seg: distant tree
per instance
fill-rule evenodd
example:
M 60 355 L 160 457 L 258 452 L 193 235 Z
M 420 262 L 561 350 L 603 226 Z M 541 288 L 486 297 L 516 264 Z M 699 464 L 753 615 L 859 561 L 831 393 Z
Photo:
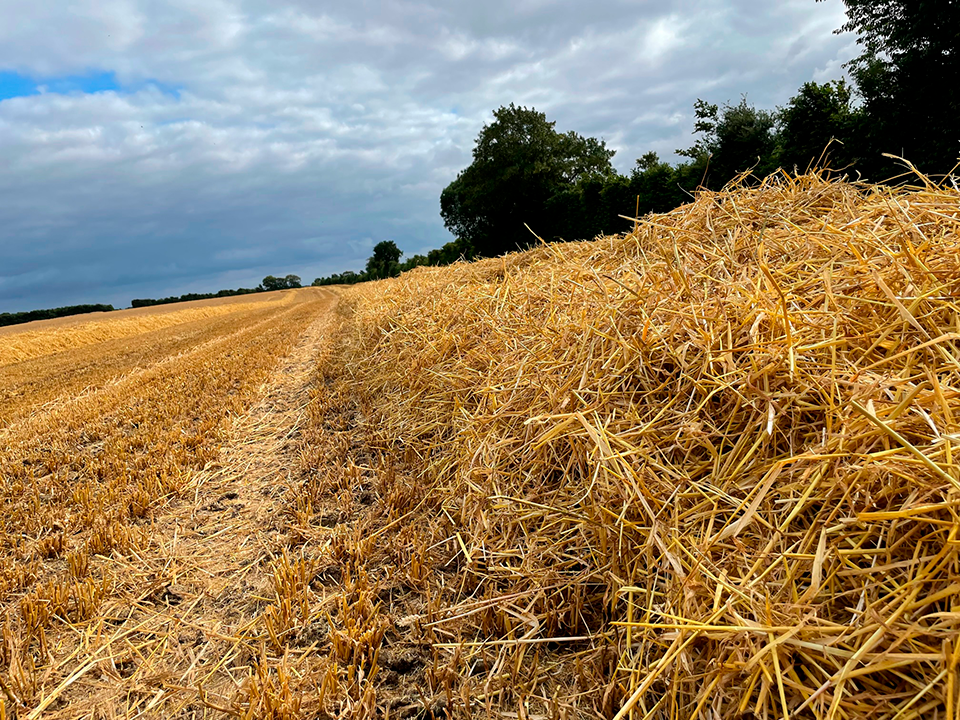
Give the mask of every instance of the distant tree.
M 457 237 L 469 243 L 479 256 L 495 256 L 536 242 L 525 224 L 546 239 L 555 239 L 562 229 L 550 212 L 548 203 L 555 195 L 569 191 L 582 179 L 593 176 L 606 177 L 615 174 L 610 161 L 614 154 L 602 140 L 582 136 L 574 132 L 559 133 L 542 112 L 511 104 L 494 111 L 494 121 L 483 128 L 477 138 L 472 162 L 441 194 L 441 215 L 447 228 Z
M 433 266 L 441 266 L 448 265 L 461 260 L 469 260 L 475 257 L 476 253 L 472 245 L 467 241 L 461 238 L 459 238 L 444 244 L 440 249 L 430 250 L 427 255 L 427 264 Z
M 675 166 L 661 160 L 655 152 L 648 152 L 638 159 L 631 174 L 630 183 L 631 196 L 637 197 L 641 215 L 648 212 L 666 212 L 690 200 L 690 194 L 702 180 L 705 166 L 688 163 Z
M 775 156 L 776 140 L 774 133 L 775 118 L 772 112 L 757 109 L 748 103 L 745 97 L 736 105 L 725 104 L 722 108 L 698 98 L 694 105 L 697 119 L 694 132 L 701 136 L 692 147 L 677 152 L 707 166 L 706 185 L 718 190 L 739 173 L 748 170 L 761 177 L 772 171 L 776 166 Z
M 302 287 L 301 282 L 301 278 L 294 274 L 287 274 L 283 280 L 285 287 L 293 289 Z
M 313 281 L 312 286 L 318 286 L 336 285 L 347 284 L 354 284 L 362 281 L 366 279 L 365 273 L 359 273 L 349 270 L 342 273 L 335 273 L 329 276 L 317 278 Z
M 223 289 L 215 293 L 189 293 L 178 296 L 172 296 L 156 299 L 134 299 L 131 303 L 131 307 L 144 307 L 176 303 L 195 300 L 228 297 L 250 294 L 265 291 L 261 285 L 256 288 Z
M 848 65 L 861 97 L 867 121 L 862 130 L 870 151 L 865 166 L 874 174 L 894 172 L 895 165 L 879 155 L 884 152 L 904 156 L 926 173 L 946 173 L 954 167 L 960 154 L 960 136 L 957 119 L 960 115 L 960 3 L 956 0 L 844 0 L 849 21 L 836 32 L 856 32 L 864 52 Z
M 379 242 L 373 249 L 373 254 L 368 260 L 366 266 L 366 274 L 369 279 L 380 279 L 397 276 L 400 272 L 399 262 L 402 252 L 392 240 Z
M 779 164 L 789 171 L 795 167 L 801 171 L 819 162 L 823 155 L 823 163 L 836 168 L 850 164 L 858 154 L 859 148 L 858 126 L 862 115 L 852 107 L 852 89 L 844 80 L 821 84 L 807 81 L 777 114 L 779 147 L 778 152 Z M 840 142 L 831 144 L 832 139 Z
M 427 256 L 421 254 L 417 254 L 400 263 L 400 270 L 402 273 L 417 267 L 430 265 Z
M 263 280 L 261 284 L 265 291 L 271 291 L 283 289 L 286 287 L 285 279 L 279 278 L 268 274 Z

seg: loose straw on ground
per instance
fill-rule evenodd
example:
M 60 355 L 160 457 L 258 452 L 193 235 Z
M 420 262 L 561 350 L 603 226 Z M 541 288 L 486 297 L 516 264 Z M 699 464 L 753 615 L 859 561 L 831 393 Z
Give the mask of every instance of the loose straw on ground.
M 922 190 L 869 187 L 808 176 L 771 178 L 759 186 L 700 193 L 693 204 L 643 220 L 627 235 L 539 249 L 453 268 L 419 269 L 394 280 L 357 287 L 346 295 L 356 308 L 354 348 L 345 355 L 351 384 L 364 398 L 371 438 L 386 452 L 402 458 L 421 493 L 433 499 L 417 511 L 431 543 L 447 541 L 460 580 L 435 587 L 445 604 L 430 617 L 466 643 L 490 643 L 488 683 L 471 686 L 490 700 L 520 702 L 508 684 L 539 643 L 554 638 L 594 638 L 550 650 L 568 674 L 552 691 L 556 707 L 581 707 L 622 717 L 958 718 L 960 492 L 960 398 L 960 192 L 927 184 Z

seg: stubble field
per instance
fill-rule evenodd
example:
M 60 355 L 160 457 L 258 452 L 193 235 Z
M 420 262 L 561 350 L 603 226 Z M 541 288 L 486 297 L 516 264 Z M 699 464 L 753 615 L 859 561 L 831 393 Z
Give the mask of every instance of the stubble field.
M 25 326 L 0 338 L 0 603 L 2 618 L 0 705 L 7 717 L 62 717 L 205 716 L 218 703 L 200 689 L 215 663 L 230 663 L 229 655 L 214 654 L 209 643 L 225 632 L 243 631 L 226 620 L 222 583 L 242 586 L 244 573 L 230 556 L 242 542 L 260 559 L 270 532 L 252 522 L 245 504 L 264 505 L 270 499 L 249 489 L 264 477 L 229 483 L 223 478 L 237 470 L 222 464 L 232 448 L 247 449 L 263 428 L 239 428 L 259 401 L 258 417 L 273 430 L 312 368 L 336 297 L 324 291 L 308 289 L 215 303 L 190 303 Z M 270 494 L 283 481 L 286 468 L 269 465 Z M 239 518 L 244 536 L 232 534 L 224 517 Z M 268 392 L 282 386 L 283 397 L 270 399 Z M 291 370 L 286 364 L 296 355 L 301 365 Z

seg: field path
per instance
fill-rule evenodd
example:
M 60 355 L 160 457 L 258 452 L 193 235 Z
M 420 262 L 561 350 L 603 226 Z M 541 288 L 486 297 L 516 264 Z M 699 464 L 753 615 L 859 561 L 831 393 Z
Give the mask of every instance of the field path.
M 244 714 L 243 699 L 251 693 L 245 681 L 255 670 L 263 634 L 261 616 L 273 599 L 273 562 L 284 546 L 281 511 L 296 460 L 296 437 L 310 401 L 310 384 L 333 323 L 336 296 L 331 293 L 327 309 L 305 329 L 293 351 L 283 359 L 262 388 L 260 400 L 243 416 L 237 419 L 217 461 L 195 475 L 182 499 L 171 504 L 152 519 L 147 547 L 130 557 L 110 559 L 112 573 L 126 585 L 122 600 L 111 604 L 102 620 L 85 630 L 74 652 L 51 670 L 60 681 L 25 718 L 209 718 Z

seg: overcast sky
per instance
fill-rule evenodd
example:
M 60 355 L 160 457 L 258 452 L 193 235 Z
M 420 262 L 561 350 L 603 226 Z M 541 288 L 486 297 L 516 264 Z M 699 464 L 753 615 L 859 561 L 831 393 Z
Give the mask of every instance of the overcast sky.
M 331 0 L 327 2 L 247 0 L 0 0 L 0 228 L 0 313 L 92 301 L 127 306 L 130 299 L 256 285 L 265 274 L 299 274 L 307 284 L 319 275 L 362 267 L 376 241 L 394 240 L 409 257 L 452 240 L 439 218 L 439 193 L 469 161 L 474 139 L 495 108 L 511 102 L 543 110 L 559 129 L 601 137 L 617 152 L 613 163 L 624 173 L 649 149 L 672 161 L 674 149 L 692 145 L 693 101 L 736 102 L 743 93 L 760 108 L 783 104 L 804 81 L 838 79 L 844 62 L 857 53 L 853 36 L 831 34 L 845 20 L 841 0 L 527 0 L 445 3 L 438 0 Z

